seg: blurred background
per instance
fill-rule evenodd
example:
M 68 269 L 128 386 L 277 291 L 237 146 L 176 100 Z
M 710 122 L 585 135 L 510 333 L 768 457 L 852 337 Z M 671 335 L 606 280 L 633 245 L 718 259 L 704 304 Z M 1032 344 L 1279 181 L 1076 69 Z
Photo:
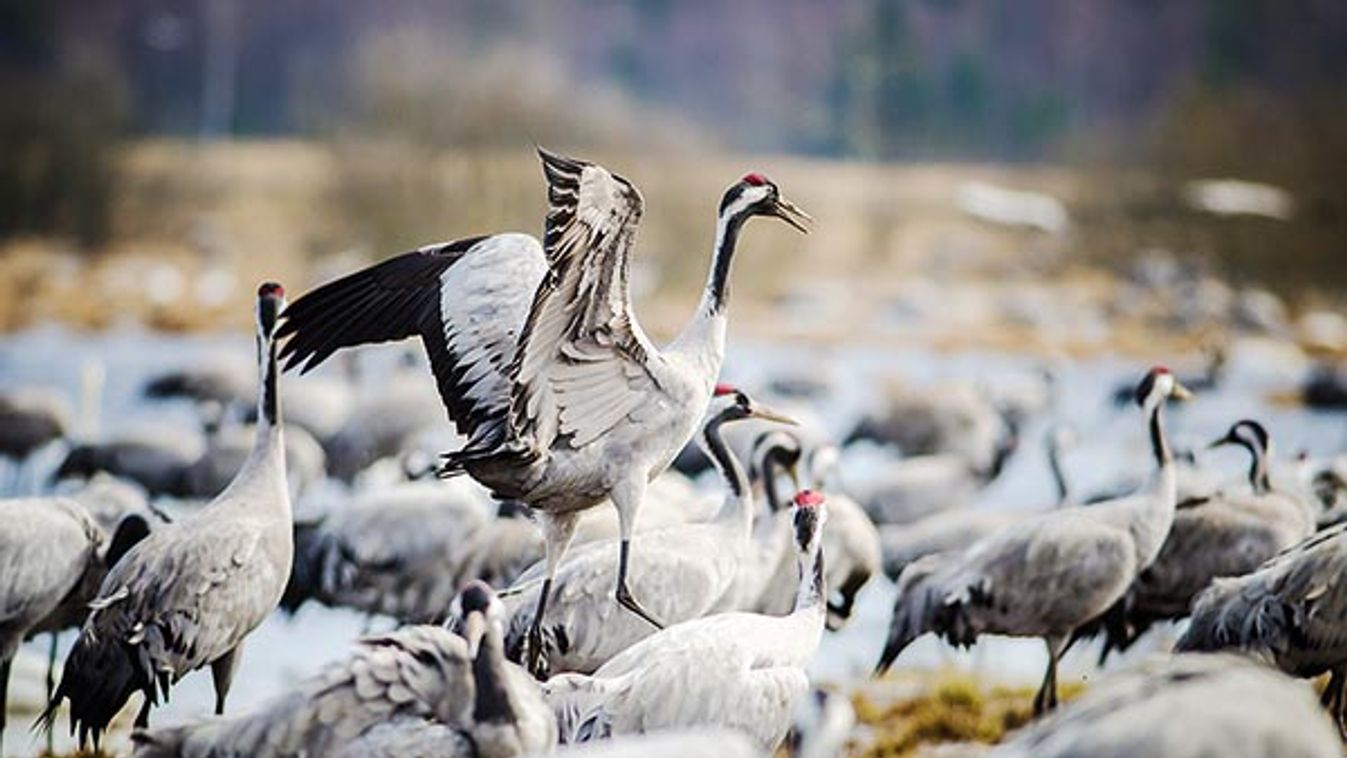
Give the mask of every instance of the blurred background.
M 719 191 L 746 170 L 764 170 L 820 221 L 804 246 L 775 227 L 751 234 L 738 281 L 740 329 L 752 329 L 761 305 L 801 299 L 823 309 L 795 327 L 845 322 L 882 339 L 905 339 L 903 327 L 938 307 L 950 339 L 1086 349 L 1146 344 L 1155 337 L 1187 337 L 1236 311 L 1282 326 L 1340 301 L 1347 270 L 1340 262 L 1347 223 L 1347 89 L 1347 7 L 1332 0 L 1022 0 L 906 0 L 693 2 L 588 0 L 343 3 L 336 0 L 123 0 L 113 3 L 9 0 L 0 11 L 0 135 L 0 328 L 15 329 L 50 320 L 97 328 L 130 318 L 164 330 L 247 324 L 250 286 L 265 274 L 298 286 L 426 241 L 504 229 L 539 230 L 544 198 L 533 143 L 602 159 L 646 193 L 638 300 L 655 332 L 677 324 L 701 283 Z M 1341 349 L 1347 327 L 1324 317 L 1315 340 Z M 1148 298 L 1119 284 L 1186 285 Z
M 639 186 L 647 202 L 633 262 L 633 294 L 642 323 L 655 338 L 670 337 L 689 315 L 705 277 L 720 194 L 747 171 L 761 171 L 817 220 L 809 237 L 773 222 L 753 221 L 737 255 L 727 377 L 761 398 L 786 397 L 821 434 L 843 442 L 840 488 L 872 510 L 905 463 L 941 456 L 957 480 L 930 485 L 936 504 L 881 525 L 900 537 L 910 522 L 946 508 L 1024 510 L 1057 502 L 1041 443 L 1064 420 L 1079 440 L 1064 464 L 1080 492 L 1126 490 L 1151 466 L 1143 425 L 1126 400 L 1147 364 L 1168 363 L 1203 392 L 1174 417 L 1175 443 L 1230 482 L 1241 478 L 1244 461 L 1203 451 L 1238 418 L 1258 417 L 1303 470 L 1330 460 L 1347 476 L 1347 264 L 1347 4 L 1337 0 L 552 0 L 113 0 L 0 0 L 0 410 L 30 393 L 61 411 L 51 434 L 0 467 L 0 492 L 48 492 L 73 446 L 154 446 L 187 470 L 213 462 L 238 420 L 221 416 L 220 402 L 246 409 L 254 394 L 251 324 L 256 283 L 277 278 L 294 295 L 365 264 L 428 242 L 515 229 L 540 234 L 546 199 L 534 144 L 601 162 Z M 430 375 L 395 347 L 285 381 L 288 435 L 311 434 L 312 480 L 296 484 L 296 514 L 314 521 L 400 485 L 413 454 L 423 463 L 458 444 L 438 410 Z M 868 681 L 896 592 L 877 572 L 843 633 L 826 637 L 812 674 L 856 694 L 859 719 L 887 737 L 861 740 L 866 756 L 918 741 L 904 703 L 914 690 Z M 270 618 L 250 644 L 235 690 L 239 703 L 256 703 L 336 657 L 370 622 L 356 610 L 308 607 L 298 621 Z M 928 638 L 914 659 L 1026 684 L 1041 672 L 1040 644 L 999 640 L 991 651 L 959 656 Z M 12 705 L 32 716 L 41 705 L 46 642 L 26 646 Z M 227 392 L 200 406 L 162 402 L 175 375 L 219 377 Z M 166 713 L 169 724 L 209 709 L 209 683 L 190 676 Z M 1015 722 L 991 704 L 979 721 L 929 731 L 991 739 Z M 145 490 L 187 514 L 233 471 L 187 495 Z M 0 752 L 37 754 L 38 740 L 11 728 Z M 1092 650 L 1065 661 L 1077 683 L 1094 673 Z M 701 474 L 702 489 L 721 492 L 714 474 Z

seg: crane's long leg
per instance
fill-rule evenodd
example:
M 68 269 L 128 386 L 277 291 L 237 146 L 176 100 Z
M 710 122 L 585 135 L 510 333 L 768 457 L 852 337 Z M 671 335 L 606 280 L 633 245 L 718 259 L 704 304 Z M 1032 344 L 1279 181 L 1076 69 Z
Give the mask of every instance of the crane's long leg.
M 60 631 L 52 631 L 50 634 L 50 641 L 48 653 L 48 663 L 45 682 L 46 692 L 46 701 L 51 703 L 55 687 L 55 680 L 54 669 L 57 657 Z
M 149 724 L 149 716 L 151 708 L 151 691 L 144 691 L 144 699 L 141 707 L 134 722 L 134 727 L 140 729 L 148 728 Z
M 658 629 L 664 626 L 639 604 L 630 592 L 627 582 L 627 577 L 629 562 L 630 544 L 636 515 L 642 503 L 645 489 L 645 482 L 643 478 L 618 487 L 611 493 L 611 498 L 618 511 L 621 537 L 616 599 L 620 605 L 638 616 Z
M 542 518 L 545 543 L 546 575 L 540 592 L 536 609 L 527 634 L 527 653 L 525 657 L 525 667 L 536 679 L 543 680 L 547 677 L 547 662 L 543 655 L 542 625 L 546 608 L 558 566 L 573 538 L 578 518 L 578 514 L 552 514 L 544 513 Z
M 1057 667 L 1058 661 L 1065 649 L 1068 638 L 1060 636 L 1048 636 L 1043 638 L 1047 648 L 1049 656 L 1048 664 L 1043 682 L 1034 699 L 1034 715 L 1038 716 L 1057 706 Z
M 210 664 L 216 698 L 214 715 L 223 715 L 225 703 L 239 659 L 242 642 L 240 643 Z
M 7 692 L 11 669 L 12 658 L 7 658 L 0 662 L 0 750 L 3 746 L 3 736 L 6 722 L 7 700 Z
M 48 654 L 48 664 L 45 681 L 46 691 L 46 703 L 52 702 L 55 688 L 55 678 L 54 669 L 57 657 L 60 631 L 51 631 L 50 636 L 50 642 Z M 46 729 L 46 750 L 48 754 L 54 755 L 54 729 Z

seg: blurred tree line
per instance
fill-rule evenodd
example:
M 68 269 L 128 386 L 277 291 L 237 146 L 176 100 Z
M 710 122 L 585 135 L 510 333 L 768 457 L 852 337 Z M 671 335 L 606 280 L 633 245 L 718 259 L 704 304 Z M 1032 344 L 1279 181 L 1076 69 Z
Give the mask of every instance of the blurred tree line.
M 1338 0 L 741 0 L 734 2 L 649 0 L 417 0 L 126 0 L 94 4 L 70 0 L 0 0 L 0 79 L 7 95 L 0 104 L 0 232 L 53 231 L 93 242 L 105 235 L 115 144 L 124 135 L 224 136 L 318 135 L 339 141 L 351 136 L 391 141 L 410 161 L 451 146 L 517 146 L 529 141 L 649 150 L 677 143 L 851 158 L 1032 161 L 1099 153 L 1176 172 L 1226 172 L 1271 180 L 1314 181 L 1317 192 L 1342 195 L 1323 178 L 1323 154 L 1339 155 L 1347 141 L 1343 99 L 1347 78 L 1347 4 Z M 1320 206 L 1339 213 L 1338 199 Z

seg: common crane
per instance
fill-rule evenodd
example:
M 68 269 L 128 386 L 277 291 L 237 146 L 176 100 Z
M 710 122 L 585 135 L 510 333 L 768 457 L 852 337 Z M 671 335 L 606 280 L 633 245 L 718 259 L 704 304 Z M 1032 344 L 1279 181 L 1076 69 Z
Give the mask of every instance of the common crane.
M 1189 394 L 1167 369 L 1158 366 L 1146 373 L 1134 396 L 1145 417 L 1157 470 L 1149 487 L 1134 496 L 1092 506 L 1057 509 L 1020 522 L 977 543 L 962 552 L 931 555 L 908 566 L 898 580 L 898 594 L 888 638 L 875 673 L 883 673 L 912 641 L 931 630 L 953 644 L 970 647 L 982 633 L 1042 637 L 1050 654 L 1044 680 L 1033 702 L 1036 714 L 1056 706 L 1056 665 L 1074 629 L 1100 614 L 1120 598 L 1138 574 L 1154 561 L 1169 531 L 1175 512 L 1175 480 L 1173 458 L 1163 429 L 1164 401 Z
M 704 293 L 693 319 L 664 351 L 652 344 L 633 316 L 628 289 L 630 250 L 644 204 L 635 186 L 601 166 L 538 149 L 548 184 L 549 208 L 542 245 L 526 234 L 497 234 L 424 247 L 339 279 L 301 297 L 285 313 L 287 368 L 311 369 L 343 347 L 421 336 L 449 416 L 468 439 L 465 447 L 446 456 L 443 475 L 467 473 L 503 498 L 521 500 L 542 514 L 548 570 L 535 619 L 541 624 L 553 576 L 573 536 L 578 515 L 610 498 L 622 522 L 616 599 L 624 607 L 658 627 L 658 623 L 633 597 L 627 585 L 631 533 L 649 481 L 666 468 L 691 436 L 711 396 L 723 359 L 731 262 L 742 226 L 754 216 L 776 216 L 803 232 L 809 216 L 781 196 L 775 184 L 753 172 L 727 189 L 720 204 L 712 264 Z M 534 624 L 531 650 L 542 650 L 542 629 Z
M 245 714 L 226 719 L 207 719 L 177 727 L 135 733 L 138 758 L 220 758 L 246 755 L 255 758 L 281 758 L 289 756 L 438 756 L 445 758 L 476 756 L 523 756 L 546 750 L 557 742 L 555 719 L 530 676 L 504 659 L 501 625 L 504 613 L 492 591 L 481 582 L 471 582 L 455 598 L 450 612 L 462 636 L 441 626 L 415 625 L 361 640 L 351 655 Z
M 787 424 L 792 421 L 753 401 L 744 393 L 728 385 L 718 385 L 699 440 L 724 480 L 727 489 L 719 512 L 708 522 L 663 527 L 639 532 L 640 553 L 632 566 L 630 581 L 642 596 L 649 598 L 652 611 L 671 624 L 699 617 L 715 609 L 732 587 L 739 567 L 749 556 L 754 509 L 746 475 L 721 433 L 723 425 L 755 417 Z M 653 628 L 633 616 L 620 613 L 610 593 L 615 580 L 612 556 L 620 547 L 616 539 L 578 545 L 563 559 L 553 582 L 555 600 L 549 604 L 543 622 L 545 650 L 541 654 L 548 674 L 565 671 L 590 673 L 622 651 L 652 634 Z M 507 650 L 517 654 L 526 649 L 545 569 L 539 564 L 519 578 L 505 604 L 513 611 L 507 637 Z
M 785 617 L 739 612 L 718 614 L 673 625 L 637 643 L 599 668 L 592 676 L 564 674 L 551 678 L 544 687 L 544 695 L 557 713 L 563 743 L 583 742 L 618 735 L 685 727 L 731 727 L 745 732 L 765 751 L 775 750 L 790 729 L 794 706 L 810 687 L 805 670 L 817 650 L 825 622 L 824 564 L 820 538 L 826 515 L 822 495 L 804 490 L 795 497 L 795 535 L 800 579 L 795 610 Z
M 199 512 L 156 530 L 134 547 L 107 575 L 78 639 L 65 664 L 61 682 L 40 720 L 50 730 L 58 705 L 70 699 L 70 724 L 83 746 L 91 736 L 94 744 L 135 691 L 146 697 L 135 722 L 146 727 L 151 707 L 167 696 L 170 686 L 187 673 L 209 664 L 215 687 L 215 712 L 222 713 L 243 640 L 277 606 L 293 562 L 292 519 L 286 477 L 274 335 L 277 318 L 285 303 L 282 286 L 268 282 L 259 287 L 257 301 L 259 385 L 257 434 L 251 455 L 226 490 Z

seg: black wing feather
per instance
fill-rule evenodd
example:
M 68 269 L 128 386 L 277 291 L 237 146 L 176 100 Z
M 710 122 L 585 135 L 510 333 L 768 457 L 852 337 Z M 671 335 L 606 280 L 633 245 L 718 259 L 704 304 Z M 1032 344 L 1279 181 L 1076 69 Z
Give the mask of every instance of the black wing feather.
M 460 433 L 471 435 L 484 419 L 473 418 L 473 405 L 462 398 L 457 386 L 463 371 L 445 341 L 445 327 L 440 314 L 441 275 L 486 236 L 478 236 L 406 253 L 331 282 L 303 296 L 285 308 L 277 338 L 288 338 L 280 354 L 288 371 L 298 367 L 306 374 L 340 349 L 419 336 L 426 348 L 441 399 Z

